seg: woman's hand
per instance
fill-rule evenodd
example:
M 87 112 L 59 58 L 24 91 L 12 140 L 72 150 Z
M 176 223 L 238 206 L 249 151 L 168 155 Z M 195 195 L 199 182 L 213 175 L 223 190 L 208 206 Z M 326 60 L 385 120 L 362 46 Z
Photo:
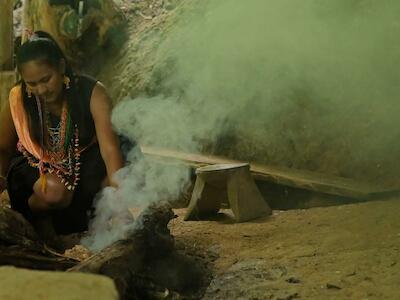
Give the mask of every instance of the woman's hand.
M 122 226 L 128 226 L 133 224 L 135 220 L 131 212 L 128 209 L 124 209 L 120 211 L 111 218 L 110 223 L 111 227 L 114 227 L 119 228 Z
M 111 219 L 111 225 L 112 227 L 117 226 L 127 226 L 133 224 L 134 220 L 134 218 L 126 202 L 124 202 L 123 197 L 120 190 L 118 188 L 114 187 L 114 192 L 115 190 L 114 197 L 115 195 L 114 202 L 114 207 L 117 208 L 114 212 L 114 213 Z

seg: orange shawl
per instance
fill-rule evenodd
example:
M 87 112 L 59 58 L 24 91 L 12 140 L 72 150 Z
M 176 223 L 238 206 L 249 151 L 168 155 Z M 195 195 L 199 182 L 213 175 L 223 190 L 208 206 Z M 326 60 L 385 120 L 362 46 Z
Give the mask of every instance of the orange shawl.
M 21 84 L 11 89 L 9 96 L 9 103 L 12 117 L 17 134 L 19 139 L 19 143 L 32 155 L 39 160 L 43 160 L 45 163 L 50 161 L 44 153 L 44 157 L 41 157 L 41 147 L 31 139 L 29 128 L 29 119 L 25 110 L 23 103 L 23 99 L 21 89 Z M 36 101 L 33 97 L 31 101 Z

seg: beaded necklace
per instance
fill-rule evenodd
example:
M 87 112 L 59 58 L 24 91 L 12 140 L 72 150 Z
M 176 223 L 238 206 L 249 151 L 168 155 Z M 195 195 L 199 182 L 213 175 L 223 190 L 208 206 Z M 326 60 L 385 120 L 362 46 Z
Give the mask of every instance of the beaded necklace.
M 30 165 L 39 169 L 42 188 L 44 192 L 46 189 L 46 183 L 45 172 L 55 173 L 61 180 L 68 190 L 74 190 L 78 184 L 80 177 L 80 166 L 79 133 L 76 123 L 71 131 L 71 114 L 66 100 L 64 100 L 61 113 L 60 120 L 56 126 L 52 126 L 50 119 L 50 114 L 44 102 L 42 110 L 42 104 L 39 98 L 35 96 L 38 109 L 41 133 L 40 140 L 40 158 L 38 159 L 32 155 L 25 149 L 21 143 L 18 143 L 18 149 L 27 158 Z
M 71 121 L 70 116 L 67 105 L 67 101 L 64 100 L 60 117 L 60 121 L 58 122 L 57 126 L 53 127 L 52 125 L 50 113 L 48 109 L 47 105 L 44 105 L 44 111 L 46 120 L 47 135 L 45 135 L 46 141 L 46 153 L 49 157 L 55 161 L 61 161 L 65 154 L 65 152 L 68 148 L 69 140 L 67 136 L 68 131 L 67 129 L 68 125 Z

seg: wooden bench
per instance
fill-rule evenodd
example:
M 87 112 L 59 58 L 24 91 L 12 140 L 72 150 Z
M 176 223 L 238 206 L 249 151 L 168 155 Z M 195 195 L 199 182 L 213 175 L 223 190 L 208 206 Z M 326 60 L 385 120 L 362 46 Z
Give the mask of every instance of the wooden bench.
M 315 192 L 362 200 L 367 200 L 379 195 L 399 191 L 400 188 L 396 186 L 384 186 L 372 183 L 358 181 L 356 180 L 315 172 L 285 168 L 281 168 L 254 163 L 250 163 L 250 171 L 254 179 L 261 181 L 268 182 L 295 188 L 307 190 Z M 175 160 L 183 162 L 195 168 L 215 164 L 234 164 L 247 163 L 242 161 L 234 160 L 223 157 L 207 155 L 187 153 L 178 151 L 141 146 L 143 154 L 150 156 L 154 159 L 167 160 Z

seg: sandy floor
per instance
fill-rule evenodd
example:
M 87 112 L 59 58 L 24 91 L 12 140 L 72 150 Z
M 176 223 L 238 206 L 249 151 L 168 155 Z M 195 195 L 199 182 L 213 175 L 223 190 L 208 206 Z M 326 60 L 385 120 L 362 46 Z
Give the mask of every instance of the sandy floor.
M 180 216 L 170 223 L 170 227 L 178 242 L 197 249 L 210 262 L 215 276 L 203 299 L 389 299 L 400 299 L 400 199 L 390 199 L 383 201 L 304 210 L 274 211 L 272 216 L 246 223 L 236 224 L 222 213 L 213 221 L 198 221 L 183 222 L 184 209 L 177 209 L 176 214 Z
M 169 226 L 176 239 L 177 248 L 187 248 L 185 252 L 194 253 L 209 266 L 213 277 L 203 299 L 307 299 L 400 299 L 400 198 L 393 198 L 381 201 L 302 210 L 274 211 L 272 216 L 245 223 L 234 223 L 229 216 L 230 210 L 224 210 L 213 220 L 183 222 L 185 209 L 176 209 L 177 218 L 171 221 Z

